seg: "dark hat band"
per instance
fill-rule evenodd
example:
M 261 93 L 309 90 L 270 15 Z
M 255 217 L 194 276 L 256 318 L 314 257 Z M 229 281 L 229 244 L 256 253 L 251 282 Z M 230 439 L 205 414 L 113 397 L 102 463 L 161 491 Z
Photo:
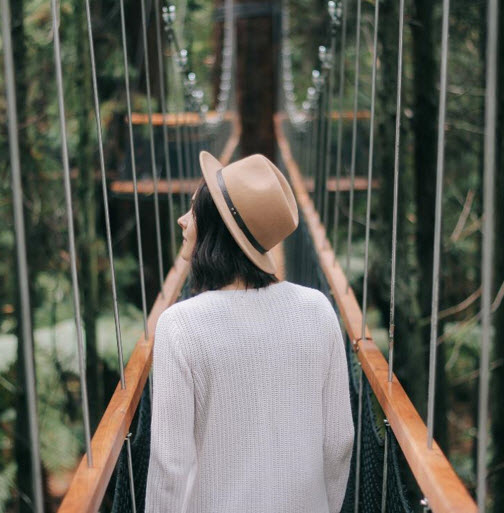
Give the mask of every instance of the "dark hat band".
M 227 205 L 233 217 L 242 231 L 253 246 L 258 251 L 262 254 L 266 253 L 267 251 L 255 238 L 249 230 L 240 215 L 238 211 L 234 205 L 230 197 L 224 181 L 222 175 L 222 168 L 217 171 L 217 181 Z

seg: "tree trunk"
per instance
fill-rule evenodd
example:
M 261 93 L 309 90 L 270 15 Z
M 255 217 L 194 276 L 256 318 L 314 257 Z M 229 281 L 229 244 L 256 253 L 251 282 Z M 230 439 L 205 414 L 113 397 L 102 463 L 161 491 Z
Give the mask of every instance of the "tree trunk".
M 18 513 L 32 512 L 32 508 L 28 499 L 33 500 L 34 494 L 32 487 L 32 456 L 30 446 L 27 393 L 25 385 L 25 360 L 21 314 L 21 300 L 16 280 L 16 284 L 13 288 L 16 292 L 15 300 L 17 317 L 16 333 L 18 342 L 17 347 L 17 361 L 16 372 L 17 376 L 16 401 L 15 446 L 14 450 L 17 467 L 16 480 Z M 26 54 L 24 27 L 24 0 L 20 0 L 11 4 L 11 17 L 13 56 L 16 69 L 16 93 L 18 126 L 23 128 L 27 117 L 26 106 L 27 94 L 27 88 L 25 72 Z M 26 178 L 33 170 L 27 138 L 20 136 L 19 140 L 23 190 L 26 191 L 27 182 Z M 29 212 L 23 206 L 26 239 L 30 240 L 32 225 Z M 33 293 L 34 273 L 29 267 L 29 289 L 30 298 L 34 297 Z M 16 265 L 16 279 L 18 270 Z M 26 250 L 29 251 L 29 243 Z
M 257 16 L 239 17 L 236 21 L 237 53 L 237 108 L 241 119 L 242 129 L 240 144 L 243 156 L 255 153 L 261 153 L 273 160 L 275 155 L 275 144 L 273 122 L 273 115 L 275 108 L 276 90 L 276 70 L 274 60 L 276 53 L 277 43 L 273 41 L 273 16 L 271 11 L 269 14 L 261 14 Z M 240 0 L 235 3 L 235 9 L 239 10 L 240 4 L 247 3 Z
M 378 256 L 371 264 L 370 279 L 373 295 L 381 312 L 384 323 L 388 326 L 389 319 L 391 260 L 391 239 L 393 220 L 392 216 L 394 172 L 394 153 L 396 106 L 395 93 L 397 85 L 397 62 L 398 6 L 392 2 L 386 2 L 381 6 L 379 38 L 382 47 L 381 54 L 381 72 L 379 76 L 382 83 L 377 85 L 376 167 L 378 177 L 385 186 L 377 190 L 377 231 L 374 242 L 378 249 L 372 253 Z M 420 346 L 413 321 L 417 316 L 415 292 L 410 277 L 412 273 L 407 256 L 406 207 L 408 199 L 408 183 L 412 178 L 406 175 L 407 167 L 401 164 L 400 168 L 398 204 L 396 292 L 395 309 L 395 333 L 394 372 L 417 408 L 422 410 L 425 393 L 425 370 L 423 366 L 418 366 Z M 404 129 L 401 134 L 401 156 L 403 161 Z
M 414 109 L 413 128 L 415 144 L 414 156 L 415 198 L 417 216 L 416 247 L 418 270 L 418 298 L 420 318 L 430 317 L 431 313 L 435 212 L 438 102 L 436 86 L 439 75 L 439 68 L 436 63 L 433 32 L 434 28 L 434 0 L 415 0 L 415 19 L 412 25 L 413 44 L 414 92 Z M 445 453 L 448 451 L 445 364 L 445 354 L 444 345 L 440 344 L 437 351 L 435 418 L 434 422 L 435 432 L 434 436 Z M 430 323 L 420 328 L 423 365 L 426 373 L 428 372 L 429 358 Z M 422 392 L 425 398 L 427 388 Z M 440 325 L 439 333 L 443 332 Z

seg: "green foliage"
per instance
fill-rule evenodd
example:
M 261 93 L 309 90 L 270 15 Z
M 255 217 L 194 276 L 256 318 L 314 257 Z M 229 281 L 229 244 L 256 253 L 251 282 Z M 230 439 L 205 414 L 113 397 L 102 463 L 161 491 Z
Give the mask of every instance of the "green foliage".
M 445 140 L 440 309 L 442 315 L 439 330 L 439 342 L 446 353 L 446 389 L 438 392 L 447 394 L 447 412 L 450 456 L 456 470 L 473 490 L 475 475 L 474 453 L 477 397 L 476 393 L 480 337 L 478 312 L 480 307 L 479 296 L 464 306 L 463 302 L 479 289 L 481 280 L 480 271 L 484 90 L 484 49 L 486 33 L 486 3 L 480 0 L 476 2 L 461 1 L 450 6 L 448 83 Z M 403 233 L 399 240 L 396 305 L 403 305 L 404 317 L 399 316 L 410 331 L 408 337 L 426 344 L 422 334 L 431 319 L 418 316 L 418 294 L 431 285 L 421 282 L 418 233 L 425 220 L 418 218 L 415 179 L 422 181 L 422 170 L 415 170 L 415 146 L 425 142 L 415 140 L 415 53 L 413 32 L 419 23 L 419 13 L 428 4 L 420 0 L 406 2 L 405 15 L 401 148 L 400 155 L 400 218 Z M 310 70 L 318 68 L 317 46 L 329 44 L 328 21 L 324 2 L 295 0 L 290 3 L 290 41 L 296 98 L 299 109 L 311 83 Z M 386 355 L 387 349 L 388 310 L 390 285 L 390 233 L 383 235 L 384 208 L 391 210 L 391 204 L 381 205 L 378 199 L 381 191 L 373 191 L 370 251 L 371 285 L 368 302 L 372 332 Z M 392 22 L 384 15 L 392 9 L 392 3 L 382 1 L 380 38 L 378 44 L 377 90 L 382 99 L 391 98 L 391 102 L 377 101 L 373 177 L 389 176 L 393 158 L 382 159 L 393 154 L 393 140 L 387 138 L 386 147 L 377 143 L 384 123 L 393 124 L 395 120 L 396 55 L 385 54 L 384 38 L 397 46 L 398 34 L 397 8 Z M 370 109 L 374 0 L 362 1 L 362 18 L 358 110 Z M 355 194 L 352 254 L 349 278 L 358 297 L 362 298 L 362 268 L 365 207 L 366 194 Z M 353 109 L 354 91 L 356 4 L 349 1 L 343 111 Z M 439 94 L 441 18 L 442 2 L 434 2 L 432 33 L 424 35 L 432 38 L 435 50 L 435 105 Z M 366 175 L 368 162 L 369 120 L 358 122 L 356 172 L 358 176 Z M 340 261 L 345 267 L 347 247 L 348 196 L 343 192 L 338 236 Z M 347 175 L 350 167 L 351 125 L 350 120 L 343 128 L 343 176 Z M 341 29 L 338 29 L 336 57 L 339 66 Z M 429 146 L 425 151 L 435 158 L 436 147 Z M 393 65 L 384 83 L 385 65 Z M 380 186 L 390 191 L 393 183 L 387 181 Z M 333 127 L 333 149 L 336 147 L 336 123 Z M 340 109 L 336 93 L 332 108 Z M 337 68 L 335 76 L 336 92 L 339 85 Z M 333 159 L 331 175 L 336 173 Z M 379 166 L 385 161 L 386 169 Z M 396 326 L 396 334 L 402 327 Z
M 56 90 L 52 25 L 50 3 L 44 0 L 25 0 L 17 5 L 22 10 L 23 42 L 26 51 L 23 62 L 16 62 L 16 77 L 27 238 L 31 284 L 41 452 L 44 468 L 51 474 L 74 469 L 83 451 L 84 441 L 78 372 L 76 340 L 68 242 L 67 214 L 64 197 L 61 151 L 61 136 Z M 84 3 L 71 0 L 62 0 L 58 3 L 66 117 L 66 130 L 70 163 L 79 272 L 83 266 L 82 244 L 87 240 L 89 227 L 79 211 L 89 193 L 93 193 L 96 209 L 96 239 L 93 243 L 98 259 L 99 284 L 96 328 L 99 357 L 113 374 L 119 372 L 111 288 L 111 274 L 106 245 L 101 183 L 95 179 L 93 192 L 86 181 L 86 172 L 99 172 L 98 142 L 91 86 Z M 23 384 L 17 379 L 15 362 L 17 346 L 16 333 L 18 318 L 16 307 L 17 282 L 9 160 L 5 158 L 0 161 L 0 315 L 0 335 L 3 351 L 0 377 L 0 512 L 16 495 L 13 429 L 16 418 L 16 392 Z M 99 4 L 91 2 L 100 107 L 108 184 L 117 176 L 117 169 L 127 154 L 126 100 L 119 5 L 115 0 L 105 0 Z M 143 317 L 138 308 L 140 304 L 138 265 L 132 209 L 128 220 L 116 217 L 114 197 L 110 201 L 117 290 L 124 355 L 126 362 L 142 331 Z M 176 22 L 182 45 L 188 45 L 191 68 L 196 72 L 208 98 L 212 92 L 210 81 L 213 68 L 212 24 L 207 23 L 214 7 L 211 1 L 188 2 L 185 23 Z M 142 58 L 139 4 L 125 1 L 132 106 L 134 111 L 147 113 L 144 62 Z M 157 89 L 158 63 L 154 45 L 149 45 L 149 63 L 152 81 L 152 108 L 155 113 L 161 109 Z M 3 155 L 8 156 L 5 95 L 0 94 L 0 147 Z M 145 128 L 135 127 L 135 137 L 149 136 Z M 155 42 L 155 30 L 152 22 L 149 27 L 149 42 Z M 86 286 L 80 273 L 81 297 Z M 4 90 L 4 75 L 0 72 L 0 89 Z M 81 159 L 83 150 L 90 152 L 87 159 Z M 150 274 L 150 262 L 146 261 L 146 274 Z M 126 233 L 122 222 L 131 226 Z M 91 168 L 81 169 L 82 161 Z M 179 2 L 179 13 L 186 2 Z M 88 83 L 81 81 L 87 75 Z
M 32 273 L 32 293 L 42 457 L 45 468 L 51 472 L 74 468 L 83 449 L 83 443 L 73 303 L 69 263 L 67 217 L 64 200 L 50 5 L 46 0 L 24 0 L 23 28 L 26 51 L 24 63 L 15 70 L 21 98 L 20 125 L 29 265 Z M 480 287 L 481 177 L 484 91 L 483 86 L 484 2 L 461 1 L 451 6 L 443 214 L 441 311 L 460 303 Z M 0 339 L 4 353 L 0 374 L 0 511 L 13 492 L 15 473 L 12 430 L 15 418 L 15 391 L 19 385 L 15 370 L 17 313 L 15 309 L 17 284 L 9 163 L 7 157 L 0 161 Z M 439 335 L 446 350 L 446 369 L 450 408 L 448 412 L 452 463 L 467 484 L 475 481 L 471 449 L 474 438 L 474 380 L 470 375 L 477 369 L 479 349 L 478 300 L 444 318 Z M 89 64 L 77 51 L 80 42 L 87 52 L 87 39 L 76 39 L 84 19 L 83 2 L 60 0 L 59 6 L 68 144 L 75 209 L 85 201 L 84 171 L 99 171 L 97 138 L 91 88 L 84 97 L 80 76 Z M 127 153 L 124 78 L 118 1 L 104 0 L 99 3 L 92 2 L 94 39 L 106 166 L 109 182 L 114 179 Z M 415 205 L 413 28 L 416 22 L 415 2 L 408 3 L 404 39 L 404 84 L 400 183 L 408 184 L 401 199 L 404 231 L 399 258 L 408 272 L 398 275 L 396 303 L 411 306 L 408 320 L 417 334 L 430 321 L 416 318 L 416 299 L 420 288 L 417 231 L 420 222 Z M 142 329 L 134 222 L 128 230 L 123 227 L 134 218 L 132 209 L 125 220 L 115 210 L 112 198 L 112 232 L 122 334 L 126 360 Z M 295 0 L 290 3 L 290 37 L 296 98 L 299 108 L 311 83 L 311 70 L 318 67 L 317 46 L 330 43 L 325 0 Z M 181 46 L 189 49 L 189 64 L 212 107 L 217 38 L 212 18 L 215 3 L 208 0 L 177 0 L 177 32 Z M 96 181 L 93 189 L 97 209 L 96 242 L 99 276 L 97 335 L 100 358 L 112 369 L 118 371 L 112 298 L 100 183 Z M 139 2 L 126 2 L 129 61 L 133 111 L 147 113 Z M 370 109 L 374 0 L 363 1 L 358 109 Z M 349 277 L 358 296 L 363 293 L 365 193 L 355 193 L 352 253 Z M 383 220 L 376 194 L 372 204 L 370 265 L 380 264 L 387 272 L 373 277 L 383 290 L 390 288 L 389 255 L 379 251 L 391 243 L 377 240 Z M 355 68 L 355 3 L 349 3 L 343 111 L 353 109 Z M 371 289 L 369 297 L 368 322 L 380 347 L 386 354 L 388 321 L 383 297 Z M 356 174 L 367 174 L 369 122 L 365 119 L 358 122 Z M 160 111 L 154 31 L 150 28 L 149 43 L 153 111 Z M 180 78 L 167 69 L 168 109 L 173 113 L 182 107 Z M 341 262 L 346 261 L 348 196 L 343 195 L 338 239 Z M 8 156 L 5 96 L 0 94 L 0 151 Z M 381 41 L 378 51 L 378 82 L 383 91 L 395 96 L 395 84 L 382 82 L 385 58 Z M 348 173 L 352 122 L 344 122 L 344 173 Z M 434 12 L 435 48 L 439 48 L 441 2 L 436 3 Z M 85 223 L 75 214 L 78 248 L 87 233 Z M 89 151 L 89 169 L 80 169 L 81 147 Z M 148 139 L 148 127 L 135 127 L 135 138 Z M 381 111 L 378 105 L 377 118 L 393 120 L 395 112 Z M 137 156 L 139 169 L 149 167 L 147 155 Z M 397 24 L 384 29 L 390 37 L 397 38 Z M 381 156 L 388 148 L 375 147 L 375 163 Z M 146 263 L 147 277 L 154 275 L 158 269 Z M 143 209 L 148 224 L 153 222 L 151 210 Z M 384 177 L 384 169 L 374 168 L 375 177 Z M 0 72 L 0 89 L 4 91 L 4 75 Z M 332 107 L 339 107 L 336 95 Z M 333 128 L 333 144 L 338 132 Z

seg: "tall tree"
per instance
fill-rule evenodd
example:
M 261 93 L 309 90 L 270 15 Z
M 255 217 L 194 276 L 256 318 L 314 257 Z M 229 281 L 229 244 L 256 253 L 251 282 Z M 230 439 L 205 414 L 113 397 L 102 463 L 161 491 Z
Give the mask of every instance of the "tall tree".
M 273 40 L 273 8 L 278 2 L 265 2 L 253 4 L 259 12 L 245 14 L 245 9 L 240 9 L 240 5 L 248 3 L 240 0 L 234 5 L 238 16 L 236 23 L 237 45 L 237 104 L 242 126 L 242 131 L 240 144 L 243 154 L 261 153 L 274 160 L 275 146 L 273 124 L 273 115 L 275 108 L 275 95 L 276 78 L 274 58 L 276 45 Z
M 16 480 L 18 493 L 18 503 L 19 513 L 30 512 L 30 505 L 25 498 L 33 497 L 32 484 L 31 455 L 28 441 L 29 437 L 27 414 L 28 410 L 26 388 L 22 385 L 16 388 L 16 429 L 15 450 L 17 466 Z M 26 48 L 24 36 L 24 25 L 23 20 L 24 4 L 22 0 L 11 5 L 12 40 L 13 44 L 14 62 L 21 65 L 21 72 L 17 74 L 16 79 L 17 88 L 16 92 L 18 121 L 22 124 L 26 117 L 25 103 L 26 97 L 26 78 L 24 72 L 24 66 L 26 55 Z M 16 294 L 16 309 L 18 313 L 17 332 L 17 379 L 20 384 L 25 383 L 24 364 L 25 360 L 22 327 L 20 312 L 21 308 L 20 294 Z M 29 216 L 26 216 L 25 227 L 28 236 L 30 229 Z M 20 154 L 23 160 L 22 165 L 26 160 L 25 153 L 20 147 Z M 24 146 L 24 139 L 20 137 L 20 144 Z
M 374 238 L 377 248 L 373 253 L 376 257 L 371 264 L 370 275 L 370 283 L 385 325 L 389 322 L 391 239 L 393 220 L 392 215 L 394 172 L 394 151 L 396 112 L 396 103 L 395 94 L 391 93 L 397 91 L 398 25 L 398 5 L 393 2 L 385 2 L 381 7 L 379 35 L 381 46 L 381 67 L 377 89 L 376 168 L 378 177 L 386 186 L 377 190 L 377 233 Z M 397 349 L 394 353 L 394 371 L 415 405 L 422 412 L 424 408 L 424 401 L 426 386 L 426 375 L 424 366 L 417 365 L 421 361 L 422 349 L 413 319 L 417 317 L 418 309 L 414 286 L 411 278 L 412 272 L 408 250 L 408 236 L 406 222 L 406 207 L 410 197 L 408 181 L 413 179 L 404 163 L 404 141 L 405 129 L 403 125 L 401 136 L 398 206 L 396 291 L 394 336 Z
M 29 432 L 27 391 L 25 385 L 25 358 L 21 317 L 21 300 L 18 287 L 14 286 L 17 317 L 18 321 L 16 327 L 17 341 L 17 361 L 16 366 L 17 382 L 16 392 L 15 455 L 17 467 L 16 480 L 18 509 L 19 513 L 31 513 L 34 494 L 32 487 L 33 478 L 32 467 L 32 457 Z M 20 131 L 19 143 L 24 197 L 32 200 L 37 193 L 36 188 L 36 166 L 31 155 L 28 128 L 28 87 L 26 71 L 28 59 L 27 58 L 24 19 L 24 0 L 19 0 L 11 3 L 11 19 L 13 56 L 16 69 L 16 93 L 18 124 Z M 27 244 L 27 251 L 29 291 L 32 309 L 36 305 L 35 286 L 36 269 L 29 265 L 34 261 L 33 254 L 37 244 Z M 30 211 L 25 200 L 23 207 L 26 241 L 33 240 L 34 230 Z
M 90 115 L 92 108 L 91 72 L 86 22 L 83 5 L 77 1 L 74 18 L 76 59 L 75 92 L 80 101 L 77 102 L 78 140 L 76 155 L 78 174 L 78 202 L 77 215 L 79 230 L 80 281 L 83 310 L 83 318 L 86 340 L 86 369 L 91 426 L 92 432 L 96 428 L 103 408 L 102 362 L 99 357 L 97 347 L 97 314 L 99 305 L 98 284 L 99 275 L 98 262 L 98 240 L 96 228 L 97 206 L 95 183 L 95 165 L 93 153 L 91 133 L 95 128 Z
M 418 271 L 418 298 L 420 319 L 427 318 L 431 315 L 434 235 L 435 214 L 438 95 L 436 85 L 439 78 L 439 67 L 435 59 L 434 30 L 439 27 L 434 25 L 435 0 L 414 0 L 415 17 L 411 27 L 413 38 L 414 106 L 413 131 L 415 144 L 414 159 L 415 204 L 417 217 L 416 230 L 416 248 Z M 435 418 L 435 438 L 446 453 L 448 449 L 446 389 L 444 344 L 439 344 L 437 351 Z M 423 367 L 428 370 L 429 353 L 430 325 L 419 326 L 421 340 Z M 422 392 L 425 397 L 427 388 Z

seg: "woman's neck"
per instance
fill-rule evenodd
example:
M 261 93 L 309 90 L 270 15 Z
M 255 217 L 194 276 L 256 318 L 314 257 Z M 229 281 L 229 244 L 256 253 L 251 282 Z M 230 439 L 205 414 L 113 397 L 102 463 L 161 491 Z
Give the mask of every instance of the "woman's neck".
M 237 279 L 232 282 L 232 283 L 225 286 L 218 290 L 242 290 L 246 289 L 245 283 L 242 281 L 238 279 Z

